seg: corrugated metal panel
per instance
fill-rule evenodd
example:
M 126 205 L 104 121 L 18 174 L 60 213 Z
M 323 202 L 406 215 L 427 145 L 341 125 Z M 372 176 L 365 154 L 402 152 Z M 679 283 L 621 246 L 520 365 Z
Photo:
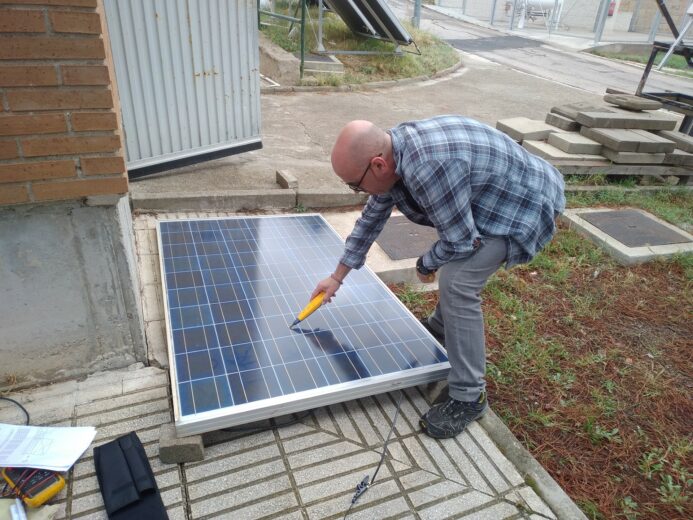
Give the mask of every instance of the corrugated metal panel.
M 104 0 L 121 105 L 129 169 L 140 168 L 229 148 L 241 147 L 260 140 L 259 65 L 256 0 Z

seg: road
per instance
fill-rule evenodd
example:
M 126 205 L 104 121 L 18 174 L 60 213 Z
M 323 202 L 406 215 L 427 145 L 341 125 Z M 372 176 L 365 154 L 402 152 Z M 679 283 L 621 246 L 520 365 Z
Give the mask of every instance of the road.
M 466 23 L 425 8 L 421 12 L 421 28 L 441 38 L 459 50 L 518 71 L 597 94 L 604 94 L 608 87 L 634 94 L 643 73 L 643 67 L 603 58 L 586 53 L 559 49 L 541 42 Z M 647 82 L 646 91 L 668 91 L 693 94 L 693 80 L 653 71 Z M 412 4 L 400 0 L 392 0 L 388 3 L 401 20 L 411 18 Z

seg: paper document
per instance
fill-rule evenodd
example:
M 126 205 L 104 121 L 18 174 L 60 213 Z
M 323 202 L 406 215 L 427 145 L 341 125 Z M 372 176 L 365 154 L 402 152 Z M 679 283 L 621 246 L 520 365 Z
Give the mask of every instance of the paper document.
M 0 467 L 25 467 L 43 469 L 64 472 L 70 468 L 89 446 L 96 434 L 96 429 L 92 427 L 41 427 L 0 424 Z

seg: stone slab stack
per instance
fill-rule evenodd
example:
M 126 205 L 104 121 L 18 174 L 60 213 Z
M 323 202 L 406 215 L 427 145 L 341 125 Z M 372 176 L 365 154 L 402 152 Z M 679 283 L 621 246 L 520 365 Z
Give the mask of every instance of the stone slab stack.
M 574 103 L 553 107 L 544 122 L 521 117 L 499 120 L 496 127 L 521 144 L 524 148 L 558 166 L 573 164 L 582 168 L 623 165 L 628 167 L 657 165 L 693 168 L 693 137 L 674 131 L 679 119 L 659 110 L 662 103 L 632 95 L 610 93 L 605 95 L 603 104 L 585 103 Z

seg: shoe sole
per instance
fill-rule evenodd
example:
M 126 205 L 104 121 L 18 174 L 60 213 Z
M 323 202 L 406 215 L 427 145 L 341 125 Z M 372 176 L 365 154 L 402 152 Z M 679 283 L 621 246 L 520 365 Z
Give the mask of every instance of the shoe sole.
M 459 435 L 465 431 L 467 426 L 473 422 L 478 420 L 484 416 L 488 412 L 488 407 L 487 407 L 482 411 L 473 419 L 468 422 L 464 429 L 459 432 L 455 434 L 448 434 L 447 432 L 443 432 L 431 431 L 428 424 L 423 418 L 419 420 L 419 424 L 423 433 L 432 438 L 437 439 L 444 439 L 453 438 Z

